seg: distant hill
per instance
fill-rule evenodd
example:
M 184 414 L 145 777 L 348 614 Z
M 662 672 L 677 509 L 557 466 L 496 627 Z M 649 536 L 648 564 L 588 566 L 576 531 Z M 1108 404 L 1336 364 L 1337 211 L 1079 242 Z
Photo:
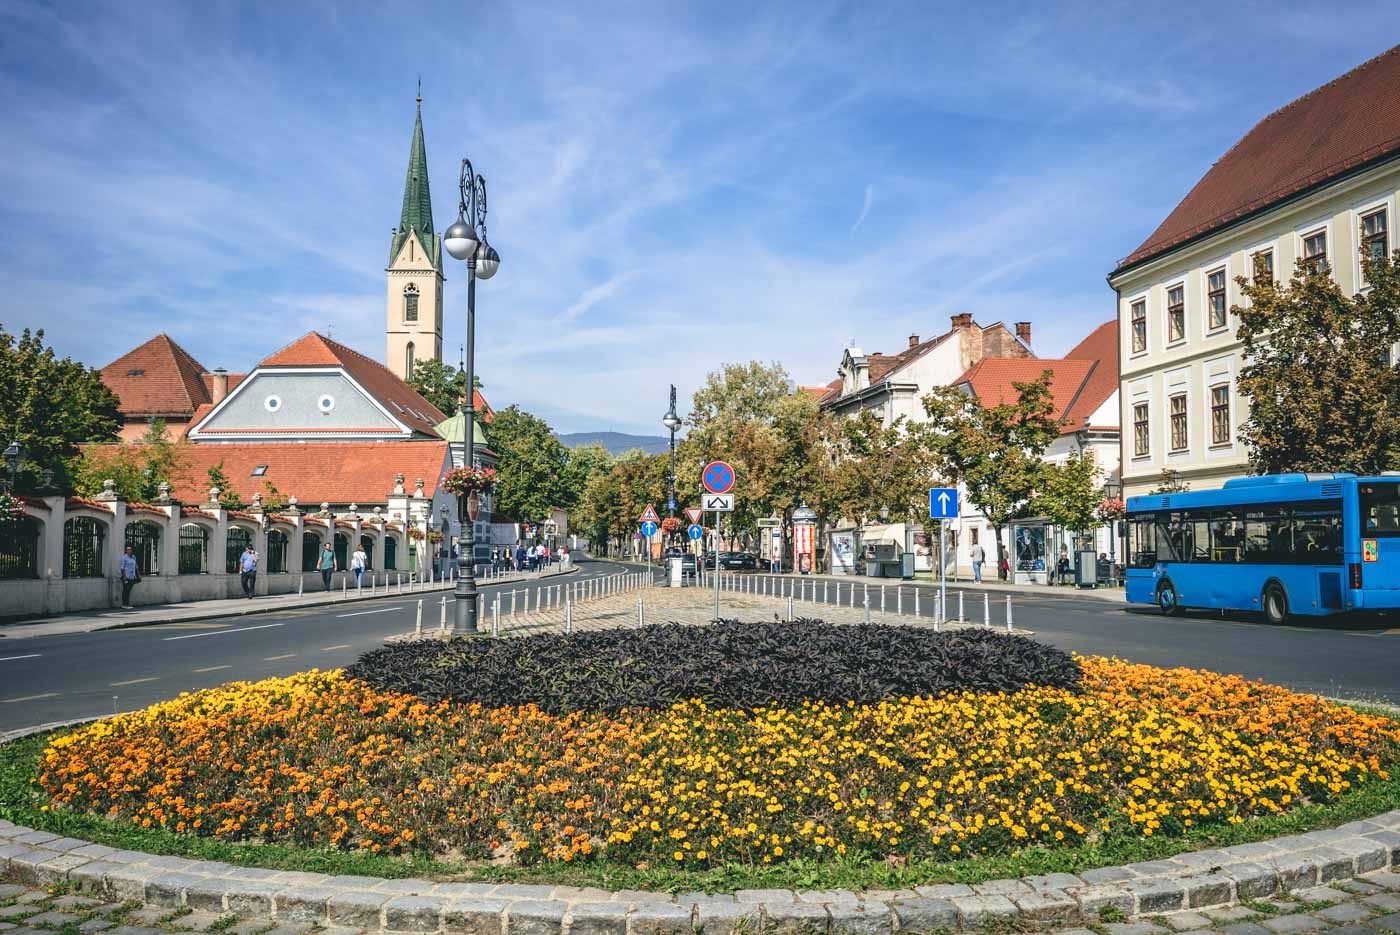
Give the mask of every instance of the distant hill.
M 603 445 L 611 454 L 616 455 L 638 448 L 647 453 L 659 453 L 669 450 L 669 436 L 644 436 L 608 431 L 603 432 L 581 432 L 558 435 L 559 439 L 567 446 L 571 448 L 597 443 Z

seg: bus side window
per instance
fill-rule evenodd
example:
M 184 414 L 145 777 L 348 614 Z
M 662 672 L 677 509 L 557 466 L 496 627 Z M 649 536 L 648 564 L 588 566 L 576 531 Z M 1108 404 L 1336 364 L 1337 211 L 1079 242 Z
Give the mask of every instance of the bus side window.
M 1156 560 L 1161 562 L 1181 561 L 1179 526 L 1173 523 L 1173 517 L 1181 514 L 1158 513 L 1156 517 Z
M 1186 514 L 1190 527 L 1190 541 L 1192 547 L 1189 560 L 1196 563 L 1207 563 L 1212 561 L 1210 546 L 1211 538 L 1210 533 L 1209 514 L 1204 511 L 1196 511 Z
M 1342 524 L 1339 506 L 1325 503 L 1298 505 L 1292 512 L 1292 561 L 1301 564 L 1321 564 L 1342 562 L 1343 553 Z
M 1242 561 L 1243 529 L 1240 512 L 1233 510 L 1217 510 L 1211 512 L 1211 553 L 1213 561 L 1219 563 L 1237 563 Z

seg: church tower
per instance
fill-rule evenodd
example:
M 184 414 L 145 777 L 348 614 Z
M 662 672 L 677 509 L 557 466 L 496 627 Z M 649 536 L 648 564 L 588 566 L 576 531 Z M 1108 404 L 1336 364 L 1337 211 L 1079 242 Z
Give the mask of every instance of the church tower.
M 443 282 L 441 240 L 434 230 L 421 113 L 421 91 L 417 99 L 418 111 L 411 143 L 400 222 L 393 232 L 387 270 L 386 367 L 404 380 L 408 380 L 417 361 L 428 359 L 442 360 L 443 304 Z

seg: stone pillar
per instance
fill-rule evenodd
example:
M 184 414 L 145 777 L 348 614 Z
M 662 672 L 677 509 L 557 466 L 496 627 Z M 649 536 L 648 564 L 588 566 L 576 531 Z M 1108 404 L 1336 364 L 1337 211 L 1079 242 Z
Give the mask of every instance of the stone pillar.
M 237 584 L 237 576 L 230 576 L 226 569 L 228 522 L 227 512 L 221 505 L 219 487 L 211 487 L 209 491 L 209 499 L 202 509 L 214 515 L 215 528 L 210 538 L 208 561 L 208 572 L 214 583 L 214 592 L 216 597 L 234 597 L 241 594 Z
M 102 572 L 108 583 L 108 598 L 111 605 L 116 606 L 120 604 L 121 589 L 119 578 L 120 559 L 124 551 L 126 518 L 125 501 L 115 492 L 115 480 L 103 480 L 103 490 L 94 499 L 106 505 L 111 511 L 108 538 L 104 548 Z
M 47 613 L 62 613 L 66 608 L 63 573 L 63 529 L 66 518 L 66 498 L 62 496 L 46 497 L 44 501 L 50 508 L 43 532 L 43 553 L 39 557 L 41 575 L 46 582 L 45 609 Z

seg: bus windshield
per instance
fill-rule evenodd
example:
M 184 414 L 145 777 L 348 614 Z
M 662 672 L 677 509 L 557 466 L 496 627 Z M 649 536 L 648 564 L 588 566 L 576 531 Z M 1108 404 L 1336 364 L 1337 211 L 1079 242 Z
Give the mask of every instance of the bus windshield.
M 1367 538 L 1400 536 L 1400 482 L 1369 482 L 1358 485 L 1359 507 L 1362 520 L 1362 535 Z

